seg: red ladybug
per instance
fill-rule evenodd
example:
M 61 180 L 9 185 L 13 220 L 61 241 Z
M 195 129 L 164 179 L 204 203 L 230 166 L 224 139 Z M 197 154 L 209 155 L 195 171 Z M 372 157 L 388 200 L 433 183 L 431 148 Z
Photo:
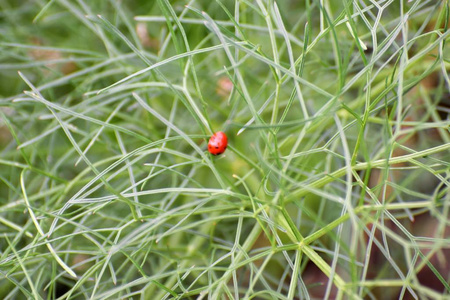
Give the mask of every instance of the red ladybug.
M 226 150 L 228 141 L 227 142 L 227 137 L 224 132 L 220 131 L 212 135 L 208 143 L 208 150 L 211 154 L 215 155 L 219 155 L 223 153 Z

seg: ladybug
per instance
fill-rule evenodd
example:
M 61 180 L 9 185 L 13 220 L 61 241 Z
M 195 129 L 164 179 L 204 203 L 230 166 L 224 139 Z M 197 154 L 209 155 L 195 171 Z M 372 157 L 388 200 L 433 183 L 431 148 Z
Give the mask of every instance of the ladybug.
M 226 136 L 224 132 L 219 131 L 212 135 L 208 143 L 208 150 L 211 154 L 215 155 L 219 155 L 223 153 L 226 150 L 228 141 Z

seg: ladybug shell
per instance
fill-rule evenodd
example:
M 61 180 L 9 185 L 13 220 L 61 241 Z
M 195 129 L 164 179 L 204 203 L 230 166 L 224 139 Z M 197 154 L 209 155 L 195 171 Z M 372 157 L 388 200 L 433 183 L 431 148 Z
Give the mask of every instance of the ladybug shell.
M 219 131 L 212 135 L 208 143 L 208 150 L 211 154 L 215 155 L 219 155 L 223 153 L 226 150 L 228 141 L 227 142 L 227 137 L 224 132 Z

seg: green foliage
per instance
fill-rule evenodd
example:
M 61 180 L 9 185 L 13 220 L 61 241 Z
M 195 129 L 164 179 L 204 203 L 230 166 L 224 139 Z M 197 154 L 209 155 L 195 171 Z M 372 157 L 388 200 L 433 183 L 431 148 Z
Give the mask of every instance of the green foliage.
M 272 299 L 411 299 L 444 299 L 449 297 L 450 122 L 448 1 L 336 1 L 322 0 L 290 1 L 257 0 L 175 1 L 88 1 L 78 0 L 20 1 L 0 0 L 0 298 L 5 299 Z M 226 131 L 230 145 L 224 155 L 212 156 L 205 150 L 209 136 L 216 131 Z

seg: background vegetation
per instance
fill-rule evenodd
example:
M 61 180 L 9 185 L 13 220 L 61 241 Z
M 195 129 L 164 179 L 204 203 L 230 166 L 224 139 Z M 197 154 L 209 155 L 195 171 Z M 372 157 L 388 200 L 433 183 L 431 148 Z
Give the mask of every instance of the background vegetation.
M 0 0 L 0 299 L 323 299 L 448 299 L 450 295 L 450 210 L 449 58 L 448 43 L 449 1 L 410 1 L 316 0 L 294 1 L 253 0 L 127 1 L 40 0 L 33 1 Z M 230 144 L 224 155 L 214 157 L 206 151 L 207 139 L 215 131 L 226 131 Z

